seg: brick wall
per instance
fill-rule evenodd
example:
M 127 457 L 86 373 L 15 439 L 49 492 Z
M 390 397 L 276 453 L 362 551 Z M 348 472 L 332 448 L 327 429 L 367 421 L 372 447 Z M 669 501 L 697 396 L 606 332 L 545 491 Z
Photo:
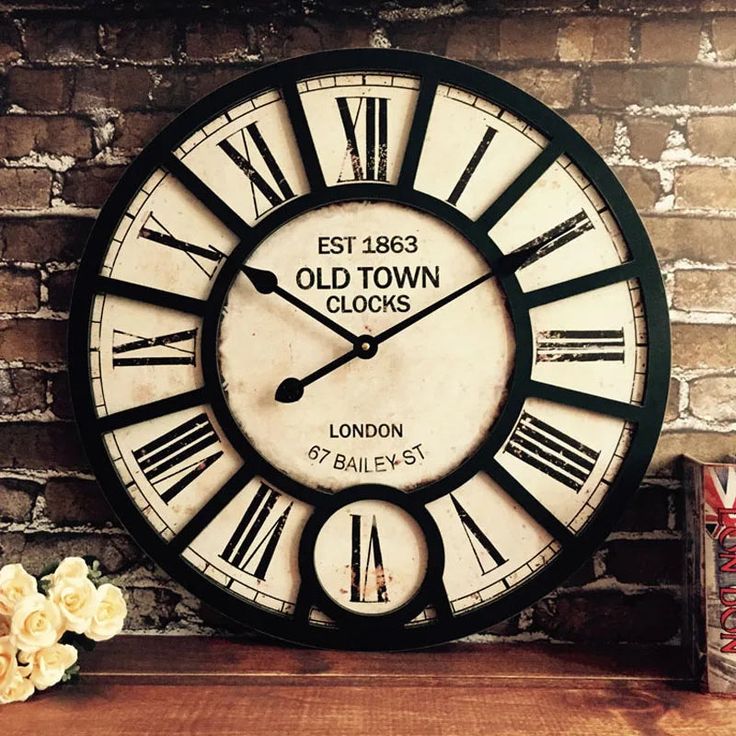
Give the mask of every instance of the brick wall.
M 665 430 L 649 475 L 624 518 L 599 552 L 559 590 L 494 631 L 495 636 L 582 641 L 677 641 L 679 626 L 681 527 L 677 457 L 683 450 L 713 460 L 736 448 L 736 246 L 736 0 L 649 3 L 642 0 L 448 2 L 422 6 L 414 2 L 376 2 L 346 9 L 334 1 L 219 3 L 219 11 L 199 9 L 200 2 L 139 3 L 135 14 L 108 2 L 0 2 L 0 563 L 20 560 L 35 572 L 50 557 L 76 553 L 95 553 L 127 589 L 131 605 L 130 628 L 163 631 L 206 631 L 221 624 L 145 559 L 116 523 L 101 497 L 74 435 L 64 364 L 66 318 L 76 262 L 95 214 L 128 162 L 166 122 L 200 96 L 261 63 L 320 49 L 350 46 L 389 46 L 429 51 L 471 62 L 512 81 L 554 107 L 585 135 L 615 169 L 640 210 L 660 258 L 667 285 L 673 325 L 674 370 Z

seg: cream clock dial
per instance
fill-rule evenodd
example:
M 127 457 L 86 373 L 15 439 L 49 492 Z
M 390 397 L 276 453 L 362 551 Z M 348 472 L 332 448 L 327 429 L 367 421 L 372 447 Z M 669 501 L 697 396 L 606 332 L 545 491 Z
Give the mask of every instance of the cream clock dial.
M 667 312 L 657 262 L 633 206 L 606 165 L 562 119 L 526 94 L 487 73 L 441 58 L 399 51 L 359 50 L 317 54 L 265 67 L 213 93 L 175 120 L 132 164 L 101 213 L 83 260 L 74 294 L 70 354 L 75 406 L 83 440 L 105 493 L 136 540 L 173 577 L 231 617 L 282 638 L 322 647 L 409 648 L 445 641 L 481 629 L 520 610 L 564 580 L 602 541 L 647 466 L 662 420 L 670 372 Z

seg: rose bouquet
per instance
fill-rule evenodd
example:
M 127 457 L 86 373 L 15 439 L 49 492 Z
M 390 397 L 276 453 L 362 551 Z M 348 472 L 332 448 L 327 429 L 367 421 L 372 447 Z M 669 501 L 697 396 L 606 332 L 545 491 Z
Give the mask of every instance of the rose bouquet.
M 0 704 L 26 700 L 37 690 L 43 690 L 73 677 L 78 673 L 77 657 L 79 648 L 92 648 L 95 642 L 110 639 L 122 629 L 127 610 L 121 589 L 103 581 L 98 561 L 90 559 L 90 565 L 81 557 L 68 557 L 44 571 L 38 578 L 31 575 L 19 564 L 8 564 L 0 569 Z

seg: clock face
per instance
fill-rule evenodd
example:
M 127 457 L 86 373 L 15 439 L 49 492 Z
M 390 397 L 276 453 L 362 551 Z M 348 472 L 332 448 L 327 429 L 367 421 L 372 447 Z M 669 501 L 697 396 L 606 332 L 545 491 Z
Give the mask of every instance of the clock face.
M 362 50 L 322 53 L 265 67 L 215 92 L 178 118 L 131 165 L 98 219 L 80 269 L 71 316 L 70 366 L 78 423 L 95 471 L 117 514 L 145 550 L 178 581 L 229 616 L 282 638 L 320 646 L 389 649 L 429 645 L 480 630 L 522 609 L 568 576 L 602 541 L 645 469 L 657 439 L 668 388 L 669 340 L 666 305 L 656 260 L 634 208 L 605 164 L 569 125 L 540 103 L 500 79 L 456 62 L 409 52 Z

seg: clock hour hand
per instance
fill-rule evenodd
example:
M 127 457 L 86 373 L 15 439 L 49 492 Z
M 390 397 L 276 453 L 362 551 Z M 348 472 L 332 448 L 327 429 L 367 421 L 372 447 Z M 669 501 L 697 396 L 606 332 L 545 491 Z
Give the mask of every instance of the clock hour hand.
M 272 272 L 247 266 L 242 266 L 241 270 L 248 278 L 259 293 L 264 294 L 276 293 L 276 294 L 349 342 L 354 343 L 358 340 L 357 336 L 311 306 L 279 286 L 276 274 Z

